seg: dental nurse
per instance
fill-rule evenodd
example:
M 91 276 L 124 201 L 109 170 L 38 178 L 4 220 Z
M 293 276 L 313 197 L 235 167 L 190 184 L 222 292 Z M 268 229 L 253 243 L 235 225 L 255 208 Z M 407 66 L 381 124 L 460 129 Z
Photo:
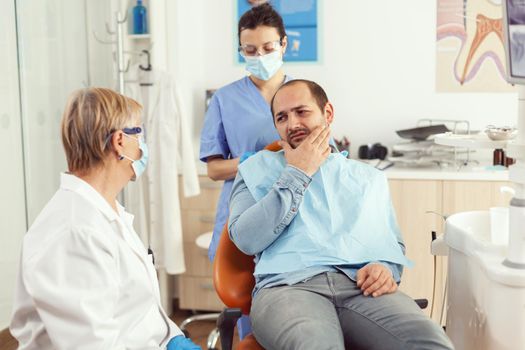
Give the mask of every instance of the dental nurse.
M 236 175 L 240 157 L 246 152 L 255 152 L 261 150 L 268 144 L 280 139 L 274 126 L 269 103 L 277 89 L 290 78 L 285 75 L 282 68 L 283 58 L 287 44 L 287 39 L 282 18 L 268 2 L 251 9 L 242 15 L 238 24 L 239 52 L 246 62 L 246 70 L 251 74 L 219 89 L 214 94 L 209 105 L 201 135 L 200 150 L 200 159 L 207 163 L 207 176 L 216 181 L 225 181 L 219 200 L 212 240 L 209 250 L 209 258 L 213 261 L 220 235 L 228 217 L 228 203 L 233 181 Z
M 221 233 L 229 214 L 228 204 L 233 182 L 236 176 L 240 157 L 247 152 L 256 152 L 280 138 L 273 124 L 273 119 L 270 108 L 270 102 L 277 89 L 290 78 L 285 75 L 282 68 L 283 58 L 287 44 L 287 38 L 282 18 L 268 2 L 258 6 L 253 7 L 241 16 L 238 25 L 239 53 L 244 59 L 249 75 L 219 89 L 214 94 L 209 104 L 201 134 L 200 151 L 200 159 L 207 164 L 207 173 L 212 180 L 224 182 L 217 209 L 212 239 L 208 252 L 209 259 L 213 261 Z M 250 333 L 251 329 L 248 317 L 243 316 L 238 323 L 241 338 Z
M 130 180 L 136 180 L 145 170 L 148 157 L 147 147 L 143 140 L 140 119 L 142 107 L 135 101 L 108 89 L 89 88 L 75 92 L 69 99 L 62 118 L 62 140 L 69 170 L 61 175 L 59 189 L 35 220 L 24 238 L 10 330 L 19 343 L 19 350 L 76 349 L 201 349 L 187 340 L 161 307 L 156 271 L 150 256 L 133 228 L 133 218 L 117 201 L 117 196 Z

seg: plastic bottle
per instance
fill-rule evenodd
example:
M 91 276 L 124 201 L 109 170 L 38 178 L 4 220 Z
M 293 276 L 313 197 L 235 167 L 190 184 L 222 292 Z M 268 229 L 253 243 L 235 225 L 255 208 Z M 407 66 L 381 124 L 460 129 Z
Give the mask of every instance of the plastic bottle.
M 148 30 L 147 25 L 147 9 L 142 4 L 142 0 L 137 0 L 137 4 L 133 9 L 133 34 L 147 34 Z

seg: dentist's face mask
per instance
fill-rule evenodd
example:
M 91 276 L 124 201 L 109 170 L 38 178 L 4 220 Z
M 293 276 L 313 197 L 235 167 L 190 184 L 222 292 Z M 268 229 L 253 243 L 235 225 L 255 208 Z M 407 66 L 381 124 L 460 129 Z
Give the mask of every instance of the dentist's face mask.
M 281 55 L 281 50 L 276 50 L 272 52 L 261 56 L 248 56 L 244 57 L 246 61 L 246 70 L 254 76 L 262 80 L 268 80 L 276 74 L 281 67 L 283 63 Z
M 137 141 L 139 145 L 139 149 L 141 150 L 141 159 L 135 160 L 123 154 L 120 155 L 121 159 L 126 159 L 132 161 L 131 165 L 135 175 L 131 180 L 134 181 L 144 173 L 147 164 L 149 153 L 148 155 L 148 151 L 147 144 L 143 140 L 143 138 L 139 136 L 134 137 L 124 133 L 126 137 L 133 139 Z

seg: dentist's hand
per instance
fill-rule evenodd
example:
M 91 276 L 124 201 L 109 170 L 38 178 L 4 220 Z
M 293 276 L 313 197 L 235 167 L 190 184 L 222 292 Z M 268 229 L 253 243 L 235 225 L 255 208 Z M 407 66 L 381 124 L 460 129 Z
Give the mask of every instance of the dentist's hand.
M 293 149 L 286 141 L 279 141 L 280 146 L 283 148 L 285 158 L 288 164 L 293 166 L 301 170 L 309 176 L 313 176 L 322 164 L 328 157 L 331 151 L 329 144 L 330 128 L 327 126 L 319 126 L 308 135 L 297 148 Z
M 391 270 L 383 264 L 377 263 L 370 263 L 357 271 L 357 286 L 363 291 L 363 295 L 366 296 L 372 295 L 374 297 L 378 297 L 384 294 L 394 293 L 397 289 L 398 286 L 393 278 Z

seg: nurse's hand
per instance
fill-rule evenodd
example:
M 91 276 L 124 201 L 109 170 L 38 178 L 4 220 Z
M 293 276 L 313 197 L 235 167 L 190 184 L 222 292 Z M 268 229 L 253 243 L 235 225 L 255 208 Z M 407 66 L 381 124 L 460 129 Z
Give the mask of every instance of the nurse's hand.
M 327 126 L 320 126 L 315 129 L 301 142 L 299 146 L 294 149 L 285 141 L 279 141 L 280 146 L 283 148 L 287 164 L 291 165 L 301 170 L 309 176 L 313 176 L 322 164 L 328 157 L 331 152 L 329 144 L 330 128 Z
M 393 277 L 392 272 L 387 266 L 379 263 L 371 263 L 358 270 L 357 275 L 357 286 L 363 291 L 363 295 L 367 296 L 371 295 L 374 297 L 378 297 L 384 294 L 394 293 L 398 287 Z
M 195 345 L 191 340 L 181 335 L 175 337 L 170 340 L 167 346 L 167 350 L 202 350 L 200 346 Z

